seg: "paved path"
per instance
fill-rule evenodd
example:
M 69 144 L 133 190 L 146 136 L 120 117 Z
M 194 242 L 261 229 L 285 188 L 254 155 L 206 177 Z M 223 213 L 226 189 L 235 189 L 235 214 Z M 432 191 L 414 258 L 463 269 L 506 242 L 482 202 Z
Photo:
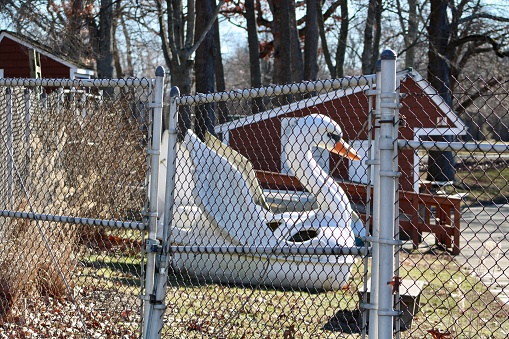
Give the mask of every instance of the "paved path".
M 501 302 L 509 304 L 509 204 L 503 205 L 495 205 L 472 207 L 462 210 L 461 235 L 461 254 L 456 257 L 458 261 L 468 268 L 483 281 L 490 290 Z

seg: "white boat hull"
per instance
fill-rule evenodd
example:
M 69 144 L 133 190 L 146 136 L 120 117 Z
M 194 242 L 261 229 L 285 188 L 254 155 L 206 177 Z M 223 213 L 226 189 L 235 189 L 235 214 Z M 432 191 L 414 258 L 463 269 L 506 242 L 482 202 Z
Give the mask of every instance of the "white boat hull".
M 326 262 L 323 256 L 298 256 L 229 254 L 173 253 L 172 264 L 174 269 L 208 281 L 227 284 L 238 284 L 252 286 L 257 285 L 278 288 L 317 291 L 327 291 L 340 289 L 346 285 L 350 276 L 350 271 L 353 261 L 353 256 L 330 256 Z

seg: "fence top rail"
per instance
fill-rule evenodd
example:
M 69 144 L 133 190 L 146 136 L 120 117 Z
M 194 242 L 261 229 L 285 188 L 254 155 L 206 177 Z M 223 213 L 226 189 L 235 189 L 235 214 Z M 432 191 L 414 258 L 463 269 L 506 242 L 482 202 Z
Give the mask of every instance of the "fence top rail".
M 398 149 L 407 150 L 415 150 L 420 149 L 436 151 L 453 151 L 457 152 L 464 151 L 471 152 L 494 153 L 500 154 L 509 152 L 509 143 L 505 143 L 469 142 L 464 143 L 462 142 L 446 142 L 422 141 L 400 140 L 398 140 Z
M 18 86 L 33 87 L 37 86 L 52 87 L 148 87 L 156 80 L 144 78 L 122 79 L 61 79 L 39 78 L 0 78 L 0 86 L 4 86 L 8 87 L 13 86 Z
M 177 105 L 196 105 L 220 101 L 250 99 L 262 97 L 313 92 L 313 91 L 332 90 L 344 89 L 353 87 L 370 85 L 376 82 L 376 74 L 366 75 L 314 81 L 281 85 L 275 85 L 257 88 L 240 90 L 235 90 L 206 94 L 186 95 L 175 98 Z

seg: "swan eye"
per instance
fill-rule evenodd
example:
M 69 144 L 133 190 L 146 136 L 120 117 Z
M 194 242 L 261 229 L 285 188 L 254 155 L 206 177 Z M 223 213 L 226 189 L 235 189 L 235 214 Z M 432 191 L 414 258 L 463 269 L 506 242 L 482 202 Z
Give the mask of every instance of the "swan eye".
M 339 142 L 341 139 L 342 138 L 338 135 L 331 133 L 327 133 L 327 136 L 332 139 L 333 139 L 335 143 Z

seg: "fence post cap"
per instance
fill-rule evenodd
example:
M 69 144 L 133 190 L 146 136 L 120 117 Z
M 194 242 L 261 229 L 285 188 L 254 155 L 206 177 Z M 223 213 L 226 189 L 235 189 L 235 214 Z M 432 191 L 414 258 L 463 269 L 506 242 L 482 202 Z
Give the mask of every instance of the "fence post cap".
M 178 87 L 177 86 L 173 86 L 170 91 L 170 97 L 175 97 L 180 96 L 180 91 Z
M 397 55 L 396 54 L 393 50 L 389 49 L 385 50 L 384 50 L 381 55 L 381 60 L 395 60 L 397 59 Z
M 158 66 L 156 69 L 155 75 L 158 77 L 160 77 L 164 76 L 165 72 L 163 67 L 162 66 Z

